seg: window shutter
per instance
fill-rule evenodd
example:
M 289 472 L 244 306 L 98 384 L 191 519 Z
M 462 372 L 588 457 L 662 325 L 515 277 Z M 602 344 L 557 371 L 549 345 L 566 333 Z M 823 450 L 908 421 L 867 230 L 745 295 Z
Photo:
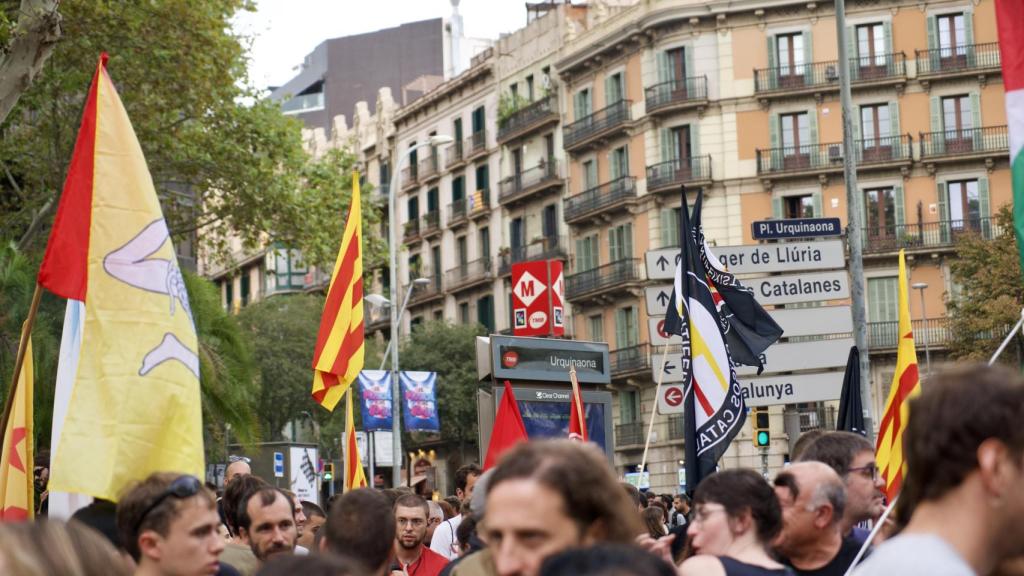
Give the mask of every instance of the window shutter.
M 974 46 L 973 19 L 973 10 L 968 8 L 964 10 L 963 14 L 964 26 L 964 40 L 966 46 Z M 967 51 L 969 63 L 972 67 L 974 64 L 974 50 L 972 48 Z
M 575 246 L 575 271 L 578 272 L 586 270 L 585 239 L 576 239 Z
M 621 244 L 622 244 L 622 258 L 633 258 L 633 253 L 632 222 L 626 224 L 621 228 L 623 236 Z
M 930 111 L 931 139 L 932 153 L 940 153 L 944 152 L 943 118 L 942 113 L 941 100 L 937 95 L 930 97 Z
M 687 77 L 691 77 L 695 76 L 694 67 L 694 50 L 689 46 L 684 49 L 684 78 L 677 79 L 682 83 L 685 83 Z
M 627 337 L 626 315 L 625 310 L 621 308 L 616 310 L 616 349 L 619 349 L 627 347 L 628 335 Z
M 981 226 L 983 237 L 987 239 L 991 238 L 990 206 L 989 181 L 987 177 L 982 177 L 978 179 L 979 201 L 979 210 L 981 221 Z
M 949 222 L 950 217 L 949 212 L 947 186 L 945 182 L 939 182 L 937 185 L 937 194 L 940 224 L 940 242 L 949 242 L 950 231 Z
M 891 21 L 884 21 L 882 24 L 883 28 L 883 32 L 886 54 L 886 62 L 890 68 L 889 72 L 892 73 L 891 67 L 893 67 L 895 63 L 895 59 L 892 55 L 894 50 L 893 48 L 892 27 Z
M 620 167 L 616 157 L 617 155 L 615 149 L 607 154 L 607 160 L 609 164 L 610 181 L 615 181 L 621 176 L 620 171 Z
M 808 125 L 811 144 L 816 146 L 819 142 L 818 135 L 817 108 L 815 107 L 808 111 Z
M 981 150 L 983 147 L 982 136 L 983 134 L 982 129 L 983 127 L 980 106 L 980 96 L 978 92 L 971 92 L 970 96 L 971 112 L 972 110 L 973 145 L 975 150 Z
M 783 155 L 781 150 L 779 118 L 779 114 L 770 114 L 769 121 L 770 150 L 768 153 L 769 158 L 761 160 L 766 164 L 763 168 L 774 168 L 780 166 Z M 762 166 L 757 167 L 760 170 Z
M 772 198 L 772 215 L 774 219 L 781 219 L 784 217 L 783 208 L 783 199 L 777 196 Z
M 605 101 L 604 105 L 609 106 L 615 103 L 618 100 L 614 97 L 613 88 L 613 84 L 612 80 L 614 77 L 614 75 L 608 75 L 605 79 L 604 85 L 605 97 Z
M 889 136 L 897 137 L 901 135 L 899 117 L 899 106 L 898 101 L 890 101 L 888 104 L 890 119 L 890 128 L 891 132 Z
M 777 45 L 775 40 L 775 36 L 769 35 L 766 40 L 767 44 L 768 69 L 766 70 L 767 76 L 764 80 L 766 84 L 765 89 L 774 89 L 776 86 L 776 82 L 778 71 L 776 68 Z
M 852 70 L 852 78 L 857 78 L 857 69 L 860 65 L 860 56 L 858 52 L 859 47 L 856 28 L 853 26 L 847 26 L 847 54 L 851 61 L 850 65 Z
M 660 138 L 661 158 L 662 162 L 668 162 L 675 159 L 675 149 L 673 141 L 671 129 L 669 128 L 663 128 L 660 132 Z
M 904 190 L 902 185 L 896 185 L 894 188 L 895 220 L 896 226 L 897 228 L 896 233 L 898 237 L 902 233 L 905 222 Z
M 938 48 L 937 33 L 936 29 L 937 25 L 936 19 L 933 15 L 926 18 L 927 36 L 927 44 L 929 50 L 934 50 Z M 932 60 L 933 63 L 937 61 L 937 57 L 933 53 Z M 934 66 L 932 70 L 934 72 Z
M 661 241 L 660 245 L 663 247 L 671 245 L 670 241 L 671 239 L 669 230 L 672 212 L 671 209 L 666 209 L 662 208 L 660 212 L 660 235 Z
M 819 218 L 824 216 L 823 212 L 822 201 L 822 194 L 820 189 L 812 194 L 812 201 L 813 217 Z
M 609 262 L 615 262 L 621 259 L 620 246 L 620 242 L 618 236 L 620 229 L 618 228 L 611 228 L 608 233 L 609 253 Z
M 689 135 L 691 146 L 691 150 L 692 158 L 698 158 L 700 155 L 700 125 L 698 120 L 689 125 Z
M 669 57 L 667 51 L 659 51 L 656 55 L 658 78 L 659 83 L 669 82 L 673 80 L 674 69 L 671 67 Z
M 813 65 L 812 35 L 810 29 L 802 33 L 803 38 L 804 48 L 803 52 L 804 58 L 804 68 L 805 82 L 809 85 L 813 85 Z
M 860 148 L 864 147 L 860 140 L 862 140 L 863 124 L 863 107 L 857 107 L 856 110 L 857 117 L 853 120 L 852 124 L 854 133 L 853 138 L 855 143 L 855 147 Z

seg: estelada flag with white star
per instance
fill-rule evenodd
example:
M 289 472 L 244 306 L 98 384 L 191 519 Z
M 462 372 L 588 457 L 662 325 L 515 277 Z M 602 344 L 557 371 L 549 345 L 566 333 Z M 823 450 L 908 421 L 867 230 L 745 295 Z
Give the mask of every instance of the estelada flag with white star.
M 0 460 L 0 521 L 21 521 L 33 518 L 34 512 L 33 476 L 27 471 L 34 468 L 32 445 L 33 441 L 33 369 L 31 335 L 26 333 L 27 342 L 24 361 L 17 382 L 11 411 L 6 427 Z

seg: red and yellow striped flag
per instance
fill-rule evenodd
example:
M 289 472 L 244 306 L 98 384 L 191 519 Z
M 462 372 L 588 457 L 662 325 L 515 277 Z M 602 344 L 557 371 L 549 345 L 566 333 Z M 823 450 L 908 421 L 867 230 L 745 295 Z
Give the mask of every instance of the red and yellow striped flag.
M 919 394 L 921 389 L 916 354 L 909 309 L 908 290 L 908 281 L 903 249 L 899 253 L 898 300 L 899 318 L 898 322 L 899 338 L 897 356 L 897 365 L 880 425 L 876 449 L 876 461 L 881 474 L 885 481 L 885 491 L 889 501 L 893 500 L 900 491 L 905 465 L 903 453 L 903 433 L 907 426 L 909 399 Z
M 312 395 L 315 400 L 331 412 L 364 366 L 364 329 L 361 242 L 361 216 L 358 174 L 353 172 L 353 189 L 351 206 L 344 230 L 341 247 L 332 275 L 319 330 L 313 362 L 314 376 Z
M 33 442 L 33 359 L 31 336 L 23 327 L 23 338 L 27 338 L 24 361 L 15 388 L 10 392 L 14 395 L 3 439 L 2 454 L 0 458 L 0 521 L 8 522 L 33 519 L 34 513 L 34 493 L 33 476 L 26 471 L 34 466 L 32 446 Z
M 355 489 L 367 487 L 367 480 L 362 465 L 356 437 L 354 422 L 352 392 L 351 387 L 346 394 L 346 433 L 345 437 L 346 443 L 343 484 L 343 492 Z

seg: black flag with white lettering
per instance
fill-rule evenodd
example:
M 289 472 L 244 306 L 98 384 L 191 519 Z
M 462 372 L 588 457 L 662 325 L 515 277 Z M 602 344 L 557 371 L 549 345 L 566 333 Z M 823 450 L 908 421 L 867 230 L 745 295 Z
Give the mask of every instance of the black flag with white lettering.
M 702 225 L 702 209 L 703 189 L 698 192 L 693 212 L 692 229 L 695 243 L 700 251 L 700 259 L 708 274 L 708 278 L 723 325 L 726 340 L 732 359 L 739 364 L 758 367 L 758 375 L 763 371 L 762 353 L 782 336 L 783 330 L 754 298 L 753 290 L 745 286 L 723 267 L 706 240 Z
M 665 320 L 665 332 L 679 335 L 683 338 L 681 365 L 684 378 L 684 443 L 687 492 L 692 492 L 704 478 L 715 472 L 718 461 L 740 429 L 746 416 L 742 393 L 733 368 L 723 328 L 691 228 L 684 188 L 680 213 L 680 257 L 677 262 L 674 285 Z

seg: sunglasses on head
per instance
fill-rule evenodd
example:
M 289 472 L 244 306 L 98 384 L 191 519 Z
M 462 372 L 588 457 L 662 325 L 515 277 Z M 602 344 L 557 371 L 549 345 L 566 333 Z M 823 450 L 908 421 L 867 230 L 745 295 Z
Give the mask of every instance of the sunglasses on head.
M 230 455 L 228 459 L 229 463 L 242 462 L 251 463 L 251 459 L 249 457 L 237 455 Z
M 135 532 L 137 532 L 149 514 L 170 497 L 181 499 L 188 498 L 197 495 L 202 487 L 201 483 L 195 476 L 183 475 L 175 479 L 145 510 L 139 518 L 134 528 Z

